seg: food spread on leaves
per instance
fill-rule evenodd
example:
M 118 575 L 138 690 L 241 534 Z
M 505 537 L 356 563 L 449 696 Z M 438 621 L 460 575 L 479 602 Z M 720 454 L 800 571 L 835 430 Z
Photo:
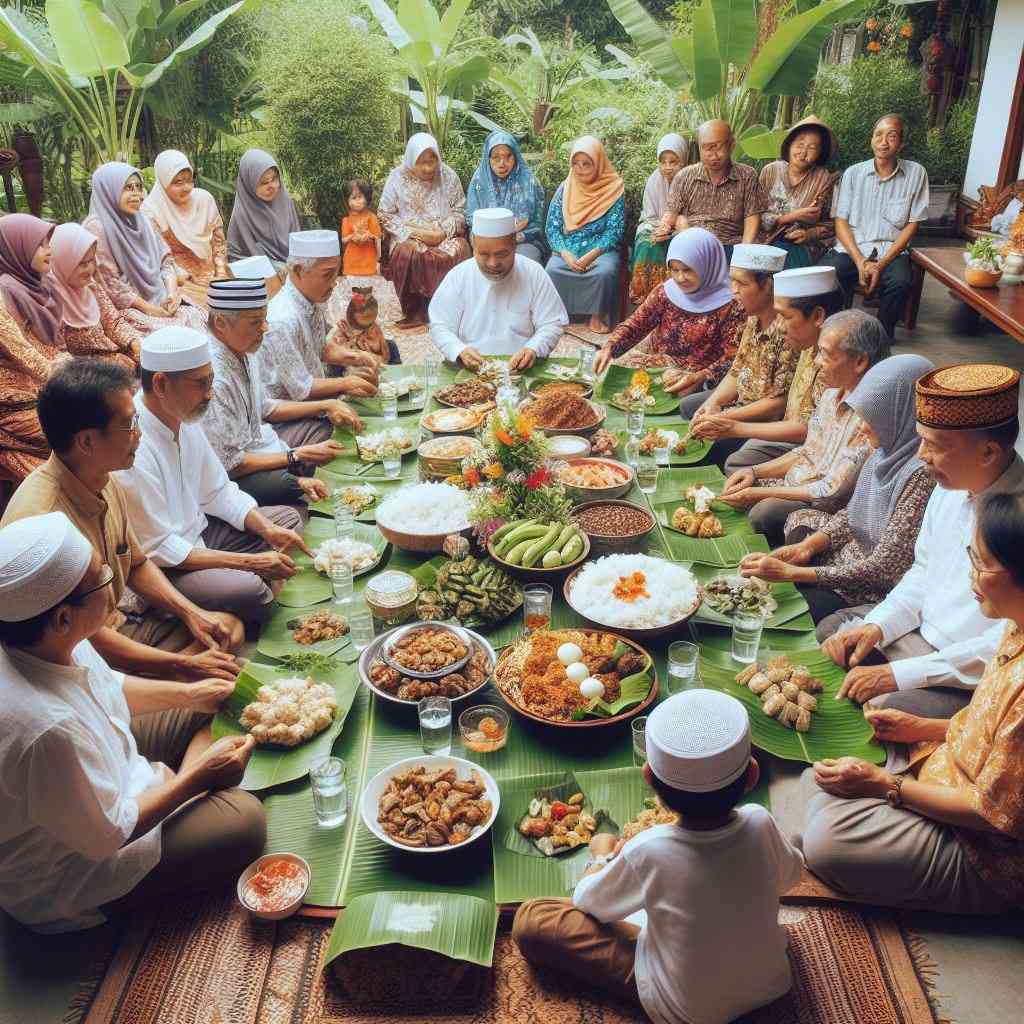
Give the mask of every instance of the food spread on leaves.
M 244 886 L 242 897 L 244 903 L 249 909 L 264 913 L 270 913 L 285 910 L 303 896 L 309 881 L 308 874 L 301 865 L 287 858 L 278 857 L 266 860 L 257 872 L 252 875 Z
M 453 618 L 469 628 L 492 624 L 505 618 L 523 605 L 522 591 L 516 581 L 490 559 L 480 559 L 468 556 L 447 562 L 438 570 L 433 586 L 420 592 L 416 604 L 417 616 L 422 620 L 444 621 Z
M 340 638 L 349 632 L 349 625 L 344 617 L 327 610 L 320 610 L 299 621 L 293 632 L 292 637 L 295 642 L 304 645 L 308 645 Z
M 663 428 L 650 428 L 641 439 L 639 444 L 641 454 L 649 455 L 662 448 L 670 449 L 675 455 L 685 455 L 692 445 L 695 446 L 701 443 L 692 439 L 689 434 L 680 435 L 677 431 Z
M 441 389 L 435 393 L 435 398 L 443 403 L 464 408 L 475 406 L 489 406 L 493 407 L 496 393 L 495 385 L 479 378 L 473 378 L 468 380 L 456 382 Z
M 491 384 L 497 384 L 511 373 L 511 361 L 507 359 L 486 359 L 477 371 L 477 379 Z
M 777 609 L 778 603 L 772 595 L 770 583 L 755 577 L 746 578 L 737 575 L 719 577 L 706 584 L 704 591 L 704 603 L 714 610 L 725 616 L 740 611 L 768 616 Z
M 415 448 L 416 443 L 411 433 L 400 427 L 394 427 L 383 430 L 356 436 L 356 443 L 360 458 L 363 462 L 379 462 L 390 452 L 405 454 L 411 451 Z
M 629 408 L 641 403 L 646 408 L 656 405 L 656 398 L 651 392 L 652 380 L 649 374 L 641 369 L 632 374 L 629 384 L 623 389 L 612 396 L 611 402 L 621 408 Z
M 334 493 L 335 499 L 340 499 L 350 510 L 353 516 L 357 516 L 368 508 L 376 501 L 378 494 L 376 488 L 369 484 L 345 486 Z
M 710 510 L 712 502 L 715 500 L 716 496 L 715 492 L 705 485 L 690 485 L 684 493 L 685 498 L 692 503 L 694 512 L 700 514 Z
M 567 801 L 551 800 L 546 796 L 538 796 L 531 800 L 527 812 L 520 821 L 518 827 L 520 834 L 532 841 L 535 847 L 546 856 L 553 856 L 589 844 L 597 828 L 597 820 L 584 809 L 584 793 L 575 793 Z
M 677 824 L 679 819 L 677 814 L 665 808 L 654 798 L 647 798 L 644 802 L 644 808 L 641 812 L 622 827 L 620 837 L 627 841 L 640 833 L 658 825 L 667 824 Z
M 552 395 L 572 395 L 584 397 L 590 390 L 587 384 L 576 382 L 551 381 L 540 385 L 533 389 L 534 396 L 538 397 Z
M 445 696 L 451 699 L 458 698 L 474 691 L 484 684 L 490 674 L 491 666 L 490 656 L 482 647 L 474 643 L 472 656 L 458 671 L 433 679 L 418 679 L 405 676 L 378 657 L 373 660 L 368 669 L 370 683 L 382 692 L 402 700 L 414 702 L 428 696 Z
M 377 821 L 383 831 L 397 843 L 411 847 L 433 847 L 454 846 L 464 842 L 489 822 L 493 811 L 492 802 L 486 798 L 486 787 L 480 775 L 474 769 L 468 780 L 460 780 L 455 768 L 432 770 L 419 766 L 392 776 L 379 799 Z
M 314 553 L 314 569 L 329 576 L 333 565 L 337 562 L 349 565 L 354 573 L 359 572 L 375 564 L 378 559 L 378 553 L 371 544 L 348 537 L 342 538 L 331 538 L 323 542 Z
M 764 668 L 756 663 L 747 667 L 735 677 L 737 684 L 746 687 L 760 699 L 762 712 L 788 728 L 794 728 L 799 732 L 807 732 L 810 728 L 813 714 L 818 705 L 816 694 L 823 690 L 823 684 L 803 665 L 794 665 L 785 655 L 770 659 Z
M 705 539 L 710 539 L 724 536 L 724 528 L 720 520 L 710 511 L 698 513 L 691 511 L 684 506 L 680 506 L 673 513 L 671 523 L 672 527 L 690 537 Z
M 260 687 L 255 695 L 256 699 L 245 706 L 239 718 L 239 724 L 251 734 L 257 743 L 293 747 L 310 739 L 329 727 L 333 720 L 337 707 L 337 698 L 334 688 L 327 684 L 318 684 L 311 677 L 305 678 L 286 678 Z
M 599 455 L 609 456 L 614 454 L 620 442 L 618 437 L 612 432 L 606 429 L 602 428 L 596 431 L 590 439 L 591 448 L 592 454 Z

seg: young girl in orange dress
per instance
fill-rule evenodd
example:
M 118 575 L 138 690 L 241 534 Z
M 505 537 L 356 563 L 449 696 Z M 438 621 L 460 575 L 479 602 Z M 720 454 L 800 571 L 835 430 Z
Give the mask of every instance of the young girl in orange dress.
M 348 216 L 343 217 L 341 223 L 341 239 L 344 246 L 343 269 L 344 276 L 366 277 L 379 275 L 382 231 L 379 221 L 370 208 L 373 194 L 372 185 L 362 180 L 353 180 L 348 183 L 347 193 Z

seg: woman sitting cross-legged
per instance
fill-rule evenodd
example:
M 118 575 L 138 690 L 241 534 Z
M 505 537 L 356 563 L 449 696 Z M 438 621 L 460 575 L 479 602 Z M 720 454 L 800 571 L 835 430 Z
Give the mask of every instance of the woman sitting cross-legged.
M 741 575 L 796 582 L 806 598 L 815 623 L 842 608 L 881 601 L 913 564 L 915 543 L 935 480 L 918 456 L 915 410 L 915 382 L 933 367 L 929 360 L 913 355 L 900 355 L 881 360 L 870 369 L 845 401 L 863 420 L 861 430 L 872 450 L 861 468 L 847 507 L 831 515 L 813 510 L 793 512 L 789 518 L 806 528 L 816 526 L 816 531 L 798 543 L 779 548 L 770 555 L 749 554 L 740 565 Z
M 851 756 L 816 764 L 803 775 L 806 798 L 803 850 L 809 868 L 835 889 L 874 904 L 951 913 L 994 914 L 1024 908 L 1024 500 L 1017 494 L 993 494 L 982 502 L 970 554 L 973 593 L 985 617 L 1008 620 L 1002 642 L 967 706 L 949 719 L 922 718 L 893 708 L 864 709 L 879 741 L 909 746 L 910 771 L 900 775 Z
M 616 304 L 621 260 L 619 251 L 625 228 L 624 183 L 610 163 L 602 143 L 594 136 L 582 136 L 571 148 L 569 173 L 556 191 L 548 210 L 546 225 L 547 240 L 553 252 L 546 268 L 569 314 L 590 316 L 588 328 L 596 333 L 607 334 Z
M 427 306 L 438 286 L 450 269 L 470 255 L 470 248 L 465 236 L 465 195 L 456 171 L 443 163 L 437 141 L 428 133 L 417 133 L 408 140 L 402 164 L 390 172 L 381 195 L 378 211 L 380 223 L 392 238 L 388 271 L 401 305 L 403 317 L 397 324 L 400 328 L 415 328 L 427 323 Z
M 622 356 L 651 334 L 649 350 L 636 360 L 643 365 L 669 365 L 662 380 L 666 390 L 681 397 L 699 392 L 718 383 L 732 363 L 746 319 L 743 309 L 733 296 L 724 248 L 715 236 L 702 228 L 689 228 L 674 237 L 668 251 L 669 280 L 655 288 L 641 306 L 613 331 L 595 360 L 595 371 L 601 374 L 613 359 Z

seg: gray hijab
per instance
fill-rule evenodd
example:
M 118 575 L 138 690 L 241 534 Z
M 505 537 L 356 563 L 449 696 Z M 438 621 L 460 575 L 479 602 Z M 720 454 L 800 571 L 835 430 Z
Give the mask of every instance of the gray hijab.
M 228 231 L 229 256 L 232 260 L 262 255 L 279 264 L 287 262 L 289 234 L 301 229 L 295 205 L 282 181 L 280 189 L 272 202 L 266 203 L 254 193 L 260 178 L 270 167 L 280 169 L 274 157 L 261 149 L 248 149 L 241 158 L 236 184 L 236 194 Z
M 870 552 L 877 546 L 889 524 L 898 501 L 910 477 L 924 465 L 917 455 L 919 440 L 916 430 L 915 399 L 915 382 L 934 367 L 930 360 L 916 355 L 897 355 L 881 360 L 871 368 L 845 400 L 868 423 L 879 439 L 879 447 L 871 452 L 861 470 L 847 512 L 851 532 L 865 552 Z
M 158 305 L 168 297 L 162 274 L 162 262 L 168 250 L 166 244 L 157 234 L 148 217 L 144 213 L 129 214 L 120 209 L 119 203 L 125 184 L 132 175 L 141 175 L 137 169 L 125 163 L 111 162 L 102 165 L 93 173 L 89 216 L 98 218 L 103 228 L 106 244 L 119 270 L 132 287 L 145 301 Z

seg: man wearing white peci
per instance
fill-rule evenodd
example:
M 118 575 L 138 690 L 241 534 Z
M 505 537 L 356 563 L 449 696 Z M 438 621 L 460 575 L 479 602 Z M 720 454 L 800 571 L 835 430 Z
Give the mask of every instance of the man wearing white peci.
M 459 362 L 469 370 L 479 369 L 486 355 L 511 356 L 510 369 L 523 370 L 552 351 L 569 321 L 565 307 L 543 266 L 516 253 L 516 221 L 512 211 L 501 208 L 488 208 L 475 211 L 472 228 L 474 260 L 466 260 L 454 267 L 439 285 L 429 305 L 430 332 L 433 340 L 448 361 Z

